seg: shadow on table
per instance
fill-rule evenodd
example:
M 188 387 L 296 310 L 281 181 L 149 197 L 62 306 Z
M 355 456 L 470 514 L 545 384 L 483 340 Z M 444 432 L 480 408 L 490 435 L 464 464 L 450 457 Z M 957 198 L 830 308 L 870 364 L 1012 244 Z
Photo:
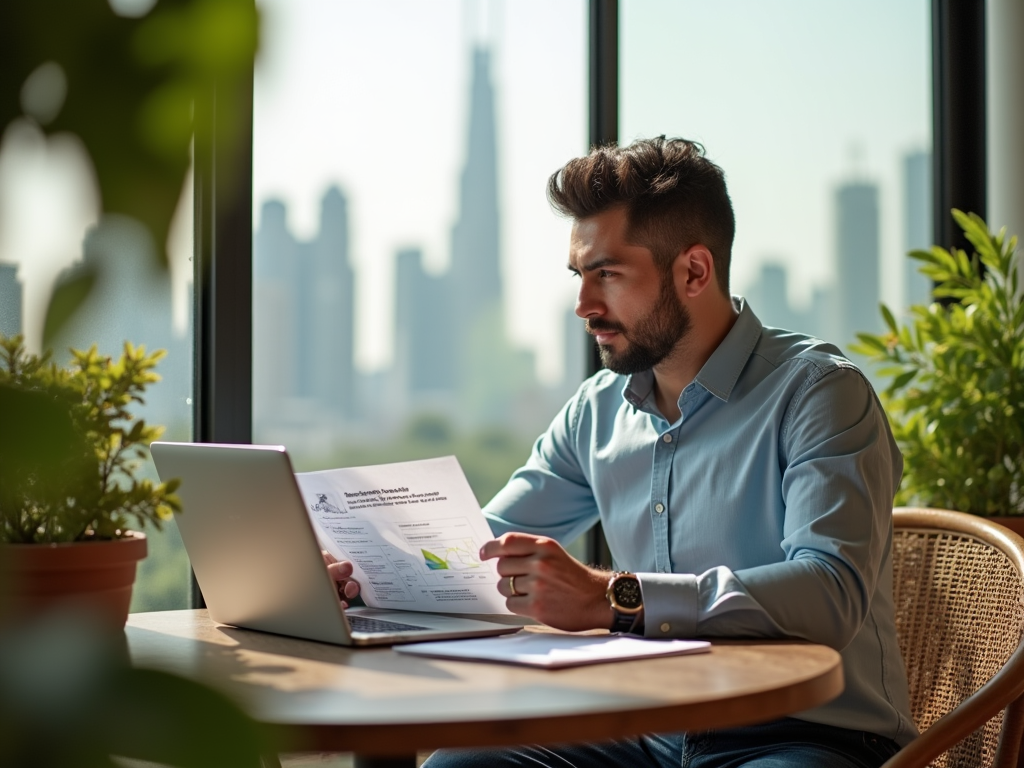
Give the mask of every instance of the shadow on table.
M 391 653 L 389 648 L 350 648 L 228 626 L 216 626 L 210 630 L 211 636 L 206 638 L 181 637 L 151 629 L 130 627 L 131 634 L 138 637 L 149 636 L 146 642 L 135 645 L 155 650 L 159 658 L 149 659 L 146 654 L 135 658 L 135 665 L 166 667 L 159 659 L 172 658 L 174 671 L 189 674 L 182 666 L 191 667 L 196 675 L 201 676 L 204 668 L 216 668 L 220 677 L 237 680 L 250 673 L 287 674 L 295 671 L 295 666 L 284 663 L 257 664 L 245 656 L 251 654 L 266 654 L 279 657 L 283 661 L 290 658 L 358 669 L 446 680 L 456 679 L 455 675 L 433 664 L 424 664 L 422 660 Z

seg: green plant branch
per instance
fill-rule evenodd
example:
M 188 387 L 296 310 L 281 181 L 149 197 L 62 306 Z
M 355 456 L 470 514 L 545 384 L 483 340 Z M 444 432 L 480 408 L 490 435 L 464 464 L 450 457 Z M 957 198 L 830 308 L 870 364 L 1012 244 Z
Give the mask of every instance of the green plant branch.
M 135 476 L 146 447 L 164 431 L 132 415 L 130 405 L 142 404 L 145 388 L 160 379 L 154 370 L 164 351 L 147 354 L 144 348 L 126 344 L 119 360 L 100 356 L 95 347 L 85 351 L 72 351 L 72 364 L 67 370 L 56 366 L 48 355 L 36 356 L 26 353 L 21 337 L 0 338 L 0 386 L 24 396 L 41 397 L 45 406 L 67 418 L 68 450 L 47 450 L 23 457 L 16 440 L 2 444 L 5 461 L 19 463 L 15 470 L 0 475 L 0 542 L 48 542 L 118 538 L 130 524 L 155 526 L 156 530 L 180 508 L 176 480 L 156 485 Z M 35 433 L 45 432 L 44 424 L 22 424 L 22 440 L 30 440 Z
M 892 379 L 882 395 L 896 439 L 905 457 L 905 472 L 896 503 L 943 507 L 983 514 L 1024 514 L 1024 501 L 1020 492 L 1024 476 L 1024 394 L 1020 369 L 1024 366 L 1024 304 L 1018 291 L 1019 279 L 1014 253 L 1018 238 L 990 233 L 981 217 L 956 211 L 952 214 L 975 250 L 970 256 L 962 250 L 950 251 L 937 247 L 908 254 L 922 264 L 920 271 L 935 282 L 934 297 L 956 299 L 956 303 L 911 307 L 909 324 L 900 326 L 887 306 L 880 308 L 888 330 L 882 335 L 860 334 L 856 350 L 876 362 L 879 374 Z

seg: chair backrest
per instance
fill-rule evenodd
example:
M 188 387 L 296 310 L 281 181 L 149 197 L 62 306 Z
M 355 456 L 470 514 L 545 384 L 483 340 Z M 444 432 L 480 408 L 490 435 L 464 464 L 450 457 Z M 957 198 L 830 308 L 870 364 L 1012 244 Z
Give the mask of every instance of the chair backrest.
M 1005 707 L 1020 696 L 1024 683 L 1024 539 L 982 518 L 949 511 L 897 508 L 894 512 L 893 568 L 896 629 L 909 680 L 912 714 L 920 731 L 931 739 L 938 735 L 925 732 L 941 718 L 959 707 L 957 714 L 940 724 L 941 729 L 959 728 L 961 732 L 945 751 L 931 765 L 947 767 L 996 765 L 997 754 L 1008 755 L 1007 745 L 1000 746 Z M 1017 706 L 1009 710 L 1006 732 L 1018 739 L 1024 720 Z M 1008 671 L 1021 678 L 1021 686 L 1005 679 Z M 1015 764 L 1016 746 L 1011 745 Z

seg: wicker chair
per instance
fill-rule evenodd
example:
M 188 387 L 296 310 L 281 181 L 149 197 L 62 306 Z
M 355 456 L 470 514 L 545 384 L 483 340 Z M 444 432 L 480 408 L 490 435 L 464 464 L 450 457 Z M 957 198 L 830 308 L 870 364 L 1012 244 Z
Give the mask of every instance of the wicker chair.
M 884 768 L 908 768 L 916 766 L 1015 768 L 1024 724 L 1024 539 L 1002 527 L 976 516 L 940 510 L 899 508 L 893 512 L 894 536 L 893 550 L 896 627 L 910 685 L 911 712 L 922 735 L 885 764 Z

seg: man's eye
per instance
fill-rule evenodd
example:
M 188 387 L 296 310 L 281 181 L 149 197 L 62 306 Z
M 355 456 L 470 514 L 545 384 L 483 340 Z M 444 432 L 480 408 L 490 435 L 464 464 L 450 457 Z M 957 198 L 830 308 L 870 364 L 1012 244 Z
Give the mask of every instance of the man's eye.
M 608 270 L 602 269 L 598 272 L 600 278 L 605 278 L 614 276 L 614 273 Z

